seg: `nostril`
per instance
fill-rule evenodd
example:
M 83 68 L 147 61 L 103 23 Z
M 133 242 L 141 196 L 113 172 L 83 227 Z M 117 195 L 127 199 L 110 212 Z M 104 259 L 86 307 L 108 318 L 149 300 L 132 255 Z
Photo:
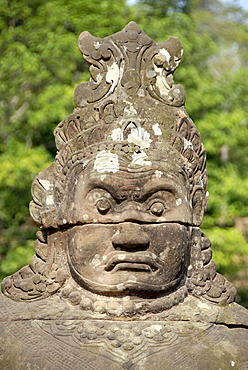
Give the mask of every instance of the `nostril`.
M 112 238 L 112 244 L 115 249 L 125 251 L 143 251 L 148 249 L 150 244 L 150 239 L 145 230 L 143 226 L 130 222 L 120 223 L 116 232 Z
M 113 245 L 116 250 L 118 250 L 130 252 L 144 251 L 148 249 L 149 247 L 149 243 L 132 243 L 134 242 L 126 243 L 117 243 L 113 242 Z

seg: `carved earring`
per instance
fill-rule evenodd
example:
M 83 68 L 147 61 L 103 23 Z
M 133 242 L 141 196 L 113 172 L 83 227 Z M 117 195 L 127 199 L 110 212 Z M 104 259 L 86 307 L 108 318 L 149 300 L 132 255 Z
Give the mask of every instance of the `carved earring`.
M 197 188 L 194 192 L 192 198 L 193 218 L 193 225 L 196 226 L 200 226 L 200 225 L 202 221 L 205 209 L 205 194 L 202 188 Z

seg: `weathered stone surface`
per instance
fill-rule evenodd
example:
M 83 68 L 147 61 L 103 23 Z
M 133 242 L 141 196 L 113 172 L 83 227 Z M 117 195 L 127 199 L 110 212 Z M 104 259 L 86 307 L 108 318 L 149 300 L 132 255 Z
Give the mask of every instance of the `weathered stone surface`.
M 182 55 L 182 46 L 179 40 L 172 37 L 161 43 L 156 43 L 143 33 L 135 23 L 131 21 L 122 31 L 103 39 L 94 37 L 84 31 L 79 38 L 79 48 L 90 65 L 91 81 L 80 85 L 75 89 L 75 111 L 60 123 L 54 133 L 58 151 L 54 163 L 36 177 L 32 187 L 33 200 L 30 205 L 30 213 L 40 228 L 35 245 L 36 254 L 27 266 L 3 281 L 0 299 L 1 325 L 0 368 L 9 369 L 213 369 L 248 369 L 248 311 L 234 303 L 235 287 L 216 271 L 209 240 L 199 229 L 207 202 L 207 182 L 206 155 L 199 133 L 184 108 L 185 95 L 182 87 L 173 83 L 173 75 Z

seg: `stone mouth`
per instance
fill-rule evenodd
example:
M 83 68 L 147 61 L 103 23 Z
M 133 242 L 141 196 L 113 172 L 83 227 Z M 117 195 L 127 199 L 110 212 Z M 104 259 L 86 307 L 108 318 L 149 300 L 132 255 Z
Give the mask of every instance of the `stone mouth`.
M 112 256 L 105 265 L 104 270 L 108 272 L 113 271 L 125 270 L 128 271 L 141 271 L 151 273 L 157 272 L 156 271 L 161 268 L 161 262 L 158 261 L 158 257 L 152 254 L 143 254 L 145 253 L 139 254 L 138 252 L 132 255 L 122 254 L 117 254 Z

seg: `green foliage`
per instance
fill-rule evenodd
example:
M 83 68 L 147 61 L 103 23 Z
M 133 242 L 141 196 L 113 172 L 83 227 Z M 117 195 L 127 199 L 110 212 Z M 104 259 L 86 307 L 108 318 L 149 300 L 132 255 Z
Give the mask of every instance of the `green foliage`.
M 4 277 L 14 273 L 20 269 L 22 267 L 27 264 L 27 263 L 34 254 L 34 241 L 33 239 L 29 240 L 27 238 L 24 245 L 19 245 L 19 243 L 14 245 L 10 248 L 6 257 L 1 263 L 1 273 L 0 278 L 3 279 Z
M 225 275 L 232 275 L 238 272 L 240 269 L 245 267 L 245 261 L 243 257 L 247 254 L 247 244 L 241 232 L 233 228 L 226 228 L 212 227 L 208 232 L 208 236 L 214 246 L 213 253 L 213 258 L 216 263 L 218 267 L 219 272 Z
M 26 263 L 31 255 L 35 229 L 28 212 L 28 204 L 31 198 L 29 190 L 32 181 L 38 172 L 50 164 L 55 153 L 53 129 L 73 108 L 73 92 L 76 85 L 89 77 L 88 68 L 77 48 L 77 36 L 86 29 L 96 36 L 104 37 L 122 29 L 129 20 L 135 20 L 148 35 L 157 41 L 161 41 L 172 35 L 179 37 L 184 47 L 184 57 L 174 77 L 176 82 L 183 85 L 187 93 L 186 107 L 201 133 L 208 156 L 209 184 L 209 205 L 202 228 L 212 241 L 214 255 L 219 271 L 234 278 L 241 272 L 246 262 L 245 256 L 248 252 L 248 243 L 234 225 L 236 217 L 246 217 L 248 213 L 248 184 L 247 180 L 248 152 L 247 140 L 248 134 L 248 125 L 245 113 L 248 75 L 246 63 L 248 36 L 245 12 L 233 5 L 226 6 L 218 0 L 141 0 L 128 7 L 124 1 L 97 0 L 93 2 L 89 0 L 25 0 L 2 0 L 0 7 L 0 52 L 0 98 L 0 192 L 0 277 L 10 274 Z M 241 295 L 244 302 L 244 290 Z
M 34 178 L 40 170 L 49 166 L 52 161 L 51 155 L 45 148 L 41 146 L 33 148 L 27 148 L 15 138 L 10 138 L 5 152 L 0 157 L 0 190 L 1 194 L 0 203 L 0 224 L 1 228 L 0 241 L 0 256 L 4 257 L 0 263 L 0 279 L 26 264 L 31 255 L 34 251 L 33 246 L 33 242 L 36 228 L 29 215 L 28 206 L 31 199 L 30 186 Z

